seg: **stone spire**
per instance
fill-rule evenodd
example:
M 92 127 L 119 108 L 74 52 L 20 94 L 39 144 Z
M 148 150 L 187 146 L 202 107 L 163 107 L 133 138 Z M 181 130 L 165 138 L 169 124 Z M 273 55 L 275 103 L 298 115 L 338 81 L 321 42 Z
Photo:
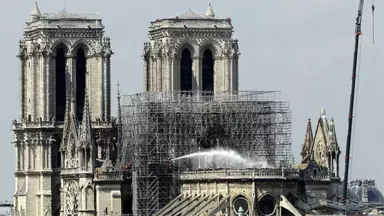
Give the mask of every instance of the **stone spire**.
M 31 15 L 32 21 L 36 21 L 40 19 L 41 15 L 41 13 L 38 6 L 37 1 L 35 2 L 35 6 L 32 11 Z
M 311 121 L 309 118 L 308 120 L 306 132 L 305 138 L 301 153 L 302 159 L 302 163 L 307 163 L 311 160 L 313 159 L 313 145 L 314 147 L 313 134 L 311 125 Z
M 91 120 L 91 116 L 90 112 L 88 95 L 87 90 L 85 90 L 83 114 L 82 123 L 80 129 L 79 138 L 81 147 L 84 148 L 88 148 L 93 149 L 92 142 L 92 137 Z
M 214 18 L 215 16 L 214 12 L 211 6 L 211 3 L 209 3 L 209 5 L 206 11 L 205 15 L 210 17 Z
M 120 88 L 119 79 L 117 82 L 117 92 L 118 108 L 118 121 L 119 127 L 120 127 L 122 123 L 121 114 L 121 101 Z
M 72 96 L 72 87 L 70 87 L 70 91 L 67 94 L 67 98 L 65 115 L 63 129 L 63 136 L 61 150 L 64 151 L 62 155 L 64 159 L 64 168 L 76 168 L 78 165 L 78 154 L 77 156 L 79 146 L 78 137 L 78 124 L 73 107 L 71 105 L 73 99 Z
M 118 134 L 117 151 L 117 155 L 120 155 L 122 150 L 122 122 L 121 105 L 121 101 L 120 88 L 119 79 L 117 82 L 117 93 L 118 111 Z M 119 164 L 121 162 L 120 157 L 117 160 L 117 164 Z
M 66 107 L 64 120 L 63 133 L 63 143 L 66 144 L 71 134 L 72 135 L 73 135 L 76 140 L 77 138 L 77 122 L 76 117 L 74 111 L 71 106 L 71 103 L 73 99 L 72 96 L 72 90 L 67 94 Z
M 335 127 L 334 120 L 332 117 L 329 127 L 328 138 L 327 154 L 328 158 L 328 162 L 329 166 L 328 167 L 330 172 L 335 174 L 338 178 L 339 176 L 339 158 L 341 153 L 340 148 L 338 144 Z

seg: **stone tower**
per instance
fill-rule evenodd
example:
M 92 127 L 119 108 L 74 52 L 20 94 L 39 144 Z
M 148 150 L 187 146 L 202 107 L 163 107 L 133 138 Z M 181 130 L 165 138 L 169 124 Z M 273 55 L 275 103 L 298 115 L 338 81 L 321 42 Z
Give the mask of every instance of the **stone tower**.
M 149 31 L 150 41 L 144 44 L 144 50 L 143 54 L 144 64 L 143 68 L 144 78 L 144 91 L 197 91 L 220 92 L 234 92 L 238 91 L 238 71 L 239 49 L 237 40 L 232 39 L 233 29 L 230 18 L 222 19 L 216 17 L 210 4 L 205 14 L 203 14 L 190 10 L 168 18 L 158 19 L 155 21 L 151 22 Z
M 64 11 L 53 14 L 42 14 L 36 4 L 31 15 L 31 20 L 26 23 L 24 30 L 24 38 L 19 42 L 20 75 L 20 119 L 13 122 L 14 142 L 16 154 L 14 209 L 20 215 L 95 215 L 99 212 L 105 211 L 119 213 L 121 208 L 114 199 L 119 196 L 119 188 L 121 177 L 115 173 L 110 175 L 103 175 L 103 172 L 111 171 L 112 167 L 111 163 L 116 159 L 116 145 L 117 129 L 114 118 L 111 118 L 110 103 L 110 80 L 111 66 L 110 59 L 112 54 L 110 39 L 103 36 L 104 28 L 102 21 L 97 14 L 75 14 Z

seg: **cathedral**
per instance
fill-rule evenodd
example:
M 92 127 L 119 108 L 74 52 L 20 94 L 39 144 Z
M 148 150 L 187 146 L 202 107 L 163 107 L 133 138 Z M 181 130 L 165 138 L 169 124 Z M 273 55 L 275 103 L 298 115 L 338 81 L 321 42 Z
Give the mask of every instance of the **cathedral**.
M 339 195 L 336 189 L 340 182 L 339 156 L 341 152 L 337 141 L 334 120 L 328 121 L 325 111 L 321 111 L 314 135 L 309 121 L 301 154 L 302 160 L 299 165 L 286 165 L 290 155 L 290 108 L 280 101 L 259 101 L 260 92 L 242 94 L 239 90 L 239 41 L 233 38 L 233 27 L 231 18 L 217 18 L 211 6 L 203 14 L 192 10 L 150 22 L 149 41 L 143 44 L 143 93 L 133 95 L 135 108 L 136 122 L 128 122 L 122 114 L 121 96 L 118 91 L 118 117 L 111 116 L 111 58 L 113 54 L 110 38 L 105 36 L 102 20 L 98 14 L 75 14 L 64 10 L 58 13 L 42 13 L 36 3 L 29 20 L 25 25 L 17 56 L 20 61 L 19 75 L 20 117 L 12 122 L 13 142 L 15 149 L 15 172 L 14 215 L 27 216 L 165 215 L 176 212 L 188 215 L 225 215 L 260 215 L 271 215 L 275 212 L 283 212 L 282 206 L 297 216 L 311 208 L 302 203 L 300 213 L 291 193 L 299 194 L 300 202 L 321 202 L 316 208 L 323 208 L 322 199 L 337 201 Z M 198 170 L 182 173 L 179 179 L 174 178 L 177 169 L 170 160 L 195 151 L 196 147 L 211 148 L 227 142 L 241 147 L 251 154 L 263 153 L 271 162 L 278 161 L 272 169 L 236 170 L 213 170 L 211 180 L 205 171 Z M 279 124 L 288 126 L 277 129 L 278 125 L 272 117 L 278 115 L 288 118 Z M 141 134 L 131 129 L 123 143 L 122 127 L 140 129 Z M 237 180 L 231 185 L 224 183 L 216 174 L 221 173 L 225 178 Z M 368 199 L 368 185 L 374 186 L 373 182 L 366 182 L 361 194 Z M 273 133 L 279 133 L 281 146 L 289 146 L 285 149 L 279 148 Z M 244 185 L 244 176 L 238 176 L 241 172 L 249 177 L 248 185 Z M 287 183 L 282 181 L 288 174 L 295 180 Z M 224 126 L 231 129 L 235 125 L 236 129 L 224 131 Z M 271 180 L 277 184 L 271 186 Z
M 132 193 L 130 187 L 129 175 L 119 170 L 117 164 L 125 152 L 119 152 L 119 118 L 111 117 L 111 58 L 113 54 L 110 37 L 104 36 L 104 26 L 98 14 L 75 14 L 64 10 L 58 13 L 42 13 L 36 3 L 29 21 L 25 24 L 23 37 L 19 43 L 18 57 L 20 61 L 19 77 L 20 89 L 20 116 L 18 120 L 14 120 L 12 126 L 16 156 L 14 211 L 16 215 L 79 215 L 119 215 L 132 212 Z M 192 91 L 211 92 L 238 92 L 238 58 L 240 54 L 237 40 L 232 39 L 233 29 L 230 18 L 217 19 L 210 5 L 205 14 L 189 10 L 171 17 L 157 20 L 150 23 L 150 41 L 144 44 L 143 61 L 144 92 Z

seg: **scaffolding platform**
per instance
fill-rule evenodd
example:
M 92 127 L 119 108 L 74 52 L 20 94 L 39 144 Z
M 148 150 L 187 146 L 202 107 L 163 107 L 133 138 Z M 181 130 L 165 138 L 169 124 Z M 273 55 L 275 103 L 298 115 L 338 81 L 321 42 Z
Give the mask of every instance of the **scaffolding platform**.
M 267 91 L 217 92 L 198 92 L 148 92 L 122 97 L 121 112 L 122 123 L 121 134 L 122 144 L 119 150 L 119 161 L 123 164 L 130 164 L 132 171 L 132 188 L 134 196 L 133 204 L 135 215 L 152 215 L 164 206 L 171 200 L 178 195 L 179 172 L 193 167 L 187 163 L 180 167 L 171 160 L 204 149 L 211 149 L 219 147 L 232 149 L 247 157 L 267 161 L 270 166 L 275 167 L 285 166 L 291 163 L 293 159 L 291 147 L 291 113 L 288 102 L 279 100 L 279 92 Z

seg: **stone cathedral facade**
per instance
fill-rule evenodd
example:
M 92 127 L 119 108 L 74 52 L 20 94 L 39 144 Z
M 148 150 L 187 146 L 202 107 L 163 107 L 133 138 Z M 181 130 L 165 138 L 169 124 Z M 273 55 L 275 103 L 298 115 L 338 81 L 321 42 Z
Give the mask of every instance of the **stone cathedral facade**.
M 233 27 L 230 18 L 222 19 L 216 18 L 211 6 L 209 6 L 205 14 L 198 13 L 192 10 L 187 11 L 168 18 L 164 18 L 151 22 L 149 31 L 150 41 L 144 44 L 143 58 L 144 62 L 143 69 L 144 91 L 162 92 L 177 91 L 196 91 L 219 92 L 237 92 L 239 88 L 238 72 L 239 68 L 239 50 L 238 41 L 232 38 L 233 34 Z
M 61 215 L 98 215 L 105 214 L 121 215 L 121 201 L 120 186 L 124 176 L 114 171 L 112 164 L 116 159 L 117 128 L 115 119 L 111 117 L 110 75 L 111 71 L 110 64 L 112 52 L 110 39 L 103 36 L 104 27 L 100 18 L 95 14 L 74 14 L 64 11 L 54 14 L 42 14 L 36 4 L 31 15 L 31 20 L 26 23 L 23 37 L 19 44 L 20 74 L 20 120 L 14 120 L 12 128 L 14 135 L 13 143 L 16 149 L 16 159 L 14 209 L 16 215 L 28 216 Z
M 48 215 L 61 216 L 120 215 L 135 213 L 134 193 L 131 188 L 130 172 L 116 170 L 118 158 L 118 122 L 111 115 L 111 94 L 110 89 L 112 48 L 110 39 L 104 36 L 104 27 L 98 14 L 76 14 L 63 11 L 53 14 L 41 13 L 36 3 L 30 19 L 25 25 L 23 37 L 19 43 L 18 57 L 20 61 L 19 77 L 20 81 L 20 117 L 12 123 L 16 156 L 14 211 L 15 215 L 48 216 Z M 230 18 L 217 19 L 210 5 L 204 14 L 190 10 L 168 18 L 158 19 L 150 24 L 150 42 L 144 44 L 143 58 L 144 91 L 162 92 L 175 91 L 195 91 L 236 93 L 239 87 L 238 80 L 238 66 L 239 52 L 238 41 L 233 38 L 233 27 Z

